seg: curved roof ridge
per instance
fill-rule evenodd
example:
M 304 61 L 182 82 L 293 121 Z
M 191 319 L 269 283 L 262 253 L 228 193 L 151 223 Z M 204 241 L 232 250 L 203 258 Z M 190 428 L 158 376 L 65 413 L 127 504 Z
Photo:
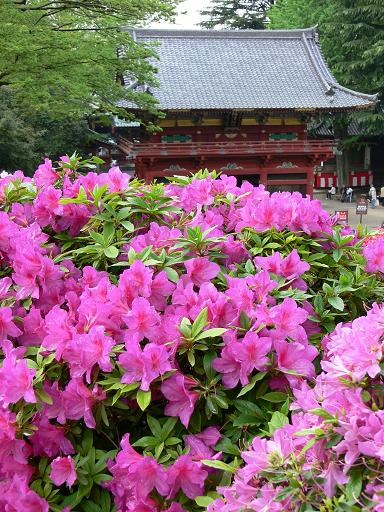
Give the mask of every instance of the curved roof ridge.
M 379 93 L 374 94 L 370 94 L 358 92 L 343 86 L 337 82 L 333 82 L 335 83 L 331 83 L 332 87 L 336 88 L 342 91 L 361 98 L 376 102 L 378 100 L 379 94 Z
M 304 33 L 303 32 L 302 38 L 305 49 L 311 63 L 319 77 L 325 89 L 326 94 L 330 94 L 332 91 L 332 86 L 324 75 L 324 74 L 310 46 L 309 45 Z
M 155 37 L 159 37 L 163 36 L 168 38 L 173 37 L 189 37 L 222 38 L 228 37 L 239 38 L 264 38 L 268 39 L 281 38 L 301 38 L 304 33 L 309 37 L 315 37 L 316 31 L 316 27 L 313 27 L 301 29 L 281 29 L 249 30 L 217 29 L 196 29 L 166 28 L 135 28 L 126 26 L 121 28 L 121 30 L 131 32 L 142 36 Z
M 342 91 L 360 98 L 372 101 L 376 101 L 378 97 L 378 94 L 368 94 L 355 91 L 341 85 L 334 76 L 328 66 L 320 47 L 315 40 L 310 44 L 303 32 L 303 39 L 305 47 L 307 50 L 312 63 L 314 66 L 321 80 L 326 87 L 328 93 L 331 93 L 332 89 L 336 88 Z M 316 26 L 314 27 L 316 36 L 317 34 Z

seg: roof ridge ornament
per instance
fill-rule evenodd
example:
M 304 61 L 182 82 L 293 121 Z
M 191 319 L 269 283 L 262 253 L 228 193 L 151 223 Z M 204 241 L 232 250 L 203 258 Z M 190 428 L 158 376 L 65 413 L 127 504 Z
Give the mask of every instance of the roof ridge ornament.
M 325 88 L 325 94 L 328 96 L 332 96 L 334 93 L 332 86 L 325 77 L 319 65 L 315 56 L 311 50 L 307 40 L 303 32 L 302 39 L 302 40 L 308 56 L 323 85 Z

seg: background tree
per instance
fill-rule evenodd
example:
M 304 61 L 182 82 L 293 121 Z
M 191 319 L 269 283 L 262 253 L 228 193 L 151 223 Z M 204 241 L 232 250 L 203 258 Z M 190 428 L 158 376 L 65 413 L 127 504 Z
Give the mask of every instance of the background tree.
M 6 169 L 23 168 L 30 171 L 36 160 L 48 153 L 56 157 L 60 152 L 76 149 L 83 151 L 90 134 L 85 120 L 97 112 L 125 113 L 124 109 L 119 109 L 115 104 L 120 100 L 127 100 L 146 110 L 156 112 L 156 103 L 153 97 L 145 92 L 122 87 L 115 78 L 127 72 L 135 84 L 156 84 L 155 69 L 148 61 L 148 56 L 155 56 L 155 49 L 135 42 L 128 32 L 122 31 L 121 27 L 141 26 L 161 18 L 171 19 L 179 0 L 0 0 L 0 106 L 0 134 L 4 134 L 0 142 L 0 165 Z M 124 52 L 118 52 L 117 48 L 124 48 Z
M 347 148 L 361 143 L 361 138 L 352 138 L 348 136 L 348 126 L 352 120 L 356 120 L 360 128 L 361 136 L 371 135 L 384 138 L 384 4 L 382 0 L 278 0 L 268 13 L 272 28 L 301 28 L 317 25 L 326 59 L 338 81 L 345 86 L 358 91 L 368 93 L 378 93 L 379 102 L 375 111 L 370 111 L 333 116 L 333 125 L 335 137 L 341 141 L 340 148 L 344 152 L 337 156 L 338 183 L 346 182 L 349 164 Z
M 0 170 L 13 171 L 18 168 L 31 175 L 43 156 L 48 156 L 55 160 L 58 156 L 66 153 L 71 154 L 79 148 L 84 149 L 88 147 L 94 136 L 90 129 L 86 119 L 70 118 L 63 120 L 55 120 L 42 110 L 38 112 L 31 111 L 27 112 L 21 106 L 18 100 L 18 96 L 8 87 L 0 87 Z
M 382 113 L 384 102 L 384 4 L 382 0 L 277 0 L 276 4 L 268 12 L 271 28 L 301 28 L 317 25 L 321 40 L 322 47 L 327 61 L 336 77 L 345 86 L 365 93 L 379 93 L 380 107 L 379 112 L 358 114 L 359 121 L 364 124 L 364 130 L 373 133 L 384 133 L 384 117 Z
M 229 29 L 261 29 L 265 28 L 267 10 L 274 4 L 274 0 L 211 0 L 212 5 L 209 9 L 201 11 L 201 15 L 209 17 L 200 25 L 205 28 L 210 28 L 221 27 Z
M 147 57 L 153 54 L 153 50 L 135 42 L 127 32 L 122 32 L 119 27 L 143 25 L 148 22 L 171 17 L 179 0 L 2 0 L 0 7 L 0 87 L 7 86 L 19 93 L 23 101 L 34 107 L 52 112 L 53 117 L 88 114 L 93 110 L 101 108 L 114 108 L 116 101 L 122 97 L 150 109 L 154 108 L 154 100 L 148 94 L 127 89 L 123 90 L 116 81 L 116 74 L 129 73 L 132 79 L 140 83 L 154 83 L 153 68 L 147 61 Z M 124 46 L 125 52 L 118 55 L 117 48 Z

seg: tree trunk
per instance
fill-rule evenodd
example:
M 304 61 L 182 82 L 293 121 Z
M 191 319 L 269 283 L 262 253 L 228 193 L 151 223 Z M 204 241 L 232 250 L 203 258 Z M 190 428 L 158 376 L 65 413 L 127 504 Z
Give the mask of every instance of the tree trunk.
M 347 149 L 343 148 L 343 144 L 344 139 L 348 137 L 348 126 L 340 124 L 334 128 L 335 138 L 338 143 L 338 151 L 336 155 L 336 166 L 338 186 L 339 192 L 343 185 L 349 186 L 349 153 Z

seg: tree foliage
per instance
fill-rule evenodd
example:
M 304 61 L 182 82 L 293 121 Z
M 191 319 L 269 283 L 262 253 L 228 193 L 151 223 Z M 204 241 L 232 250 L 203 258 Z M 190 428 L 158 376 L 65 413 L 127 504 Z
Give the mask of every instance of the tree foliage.
M 27 112 L 20 106 L 17 95 L 8 87 L 0 87 L 0 170 L 12 171 L 16 169 L 21 169 L 31 176 L 42 156 L 54 157 L 58 154 L 72 153 L 79 147 L 85 150 L 91 139 L 92 135 L 86 119 L 70 118 L 65 121 L 54 119 L 44 110 Z
M 210 28 L 221 27 L 231 29 L 262 29 L 265 27 L 267 10 L 274 4 L 274 0 L 213 0 L 211 8 L 202 11 L 201 14 L 209 18 L 200 24 L 205 28 Z
M 149 94 L 122 88 L 116 81 L 116 73 L 128 72 L 137 83 L 154 83 L 154 68 L 147 62 L 147 57 L 154 54 L 153 50 L 135 42 L 128 33 L 118 28 L 139 26 L 163 18 L 170 19 L 179 0 L 2 0 L 0 4 L 0 37 L 1 41 L 0 64 L 0 87 L 8 86 L 18 93 L 20 102 L 52 113 L 55 118 L 80 116 L 98 108 L 114 109 L 117 100 L 123 97 L 149 109 L 154 109 L 155 103 Z M 118 55 L 117 48 L 125 46 L 124 55 Z
M 383 101 L 384 87 L 384 3 L 380 0 L 278 0 L 268 13 L 272 28 L 299 28 L 318 25 L 323 50 L 330 67 L 341 84 L 358 91 L 368 93 L 379 93 L 380 104 L 378 112 L 369 112 L 356 115 L 364 131 L 382 134 L 384 129 Z

